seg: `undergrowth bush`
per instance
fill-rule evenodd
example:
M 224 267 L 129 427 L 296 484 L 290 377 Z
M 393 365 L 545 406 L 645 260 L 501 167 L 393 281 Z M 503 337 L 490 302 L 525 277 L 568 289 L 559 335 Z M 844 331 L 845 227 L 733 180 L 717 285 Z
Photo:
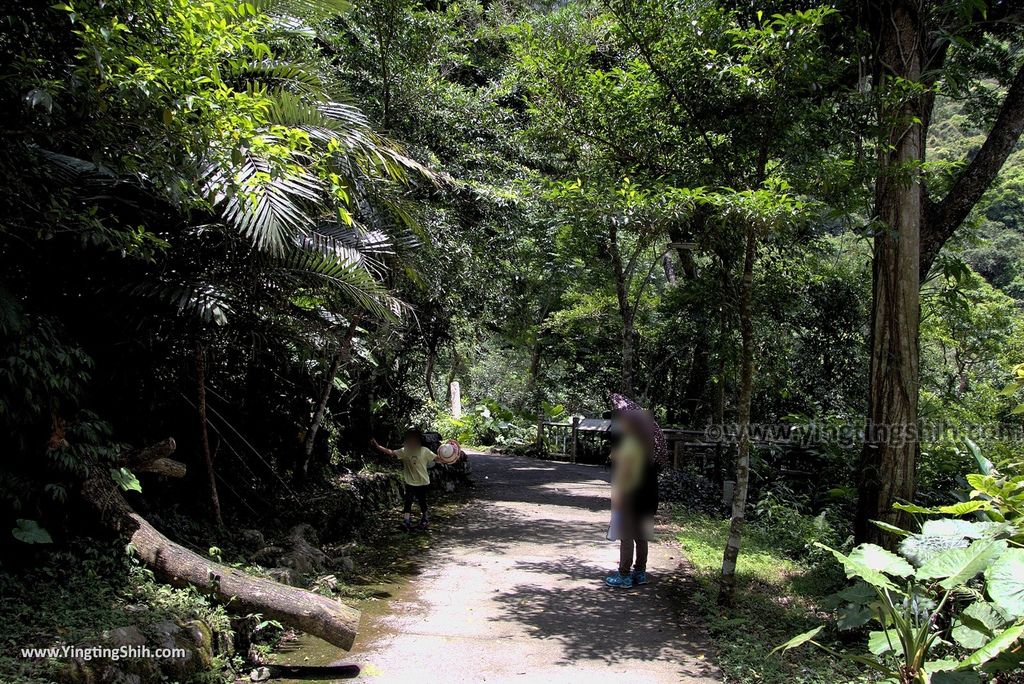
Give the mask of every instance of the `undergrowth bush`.
M 836 588 L 832 579 L 806 560 L 794 560 L 786 549 L 781 548 L 774 533 L 752 524 L 745 533 L 737 567 L 737 594 L 743 597 L 731 608 L 722 608 L 716 601 L 723 553 L 730 522 L 718 516 L 679 510 L 674 515 L 685 557 L 693 567 L 692 575 L 697 587 L 687 590 L 686 600 L 700 610 L 715 648 L 715 660 L 723 672 L 725 682 L 758 682 L 762 684 L 846 684 L 871 681 L 871 677 L 861 675 L 858 667 L 826 653 L 803 652 L 796 658 L 768 658 L 772 645 L 816 624 L 823 609 L 823 603 Z M 828 642 L 841 648 L 841 644 L 834 638 Z
M 886 523 L 875 523 L 900 541 L 897 554 L 872 544 L 861 544 L 848 554 L 825 547 L 843 566 L 847 577 L 856 582 L 841 592 L 836 625 L 840 630 L 870 630 L 863 652 L 835 654 L 881 674 L 885 680 L 905 684 L 965 684 L 1000 680 L 1010 673 L 1019 673 L 1024 662 L 1024 537 L 1024 478 L 1016 468 L 1001 473 L 985 458 L 971 441 L 967 443 L 981 471 L 967 476 L 968 488 L 958 494 L 956 503 L 935 507 L 896 503 L 896 507 L 917 517 L 919 529 L 907 531 Z M 826 626 L 819 626 L 793 638 L 775 650 L 787 651 L 809 643 L 831 654 L 834 649 L 818 640 Z
M 122 546 L 81 539 L 73 541 L 68 548 L 43 553 L 31 567 L 13 568 L 5 565 L 0 571 L 0 596 L 18 598 L 0 602 L 0 683 L 41 684 L 54 681 L 53 664 L 43 659 L 24 659 L 17 656 L 21 648 L 80 644 L 105 630 L 134 625 L 143 627 L 162 620 L 185 621 L 201 619 L 220 636 L 231 639 L 231 626 L 226 612 L 194 589 L 176 589 L 155 581 L 152 575 L 127 554 Z M 212 681 L 223 681 L 218 660 L 209 673 Z
M 521 453 L 533 444 L 536 427 L 532 419 L 518 415 L 492 399 L 484 399 L 467 409 L 459 419 L 451 416 L 446 407 L 438 406 L 433 422 L 433 427 L 445 438 L 454 438 L 464 445 L 495 447 L 498 450 L 508 453 Z
M 826 508 L 816 514 L 805 513 L 795 504 L 785 500 L 774 492 L 766 491 L 754 506 L 753 526 L 774 538 L 776 547 L 794 559 L 807 559 L 813 564 L 833 564 L 831 554 L 822 550 L 817 544 L 839 547 L 843 546 L 849 537 L 849 525 L 841 519 L 841 515 L 835 508 Z
M 722 501 L 720 488 L 711 481 L 704 477 L 694 473 L 666 468 L 659 473 L 659 497 L 662 502 L 669 503 L 676 503 L 688 510 L 715 515 L 725 513 L 725 506 Z

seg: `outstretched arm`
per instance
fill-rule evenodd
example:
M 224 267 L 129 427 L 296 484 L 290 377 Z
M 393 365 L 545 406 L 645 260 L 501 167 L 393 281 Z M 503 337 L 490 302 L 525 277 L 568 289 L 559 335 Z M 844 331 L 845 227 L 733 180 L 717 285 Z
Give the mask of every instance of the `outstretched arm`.
M 377 451 L 382 454 L 394 457 L 396 455 L 395 451 L 385 447 L 381 445 L 372 437 L 369 444 Z

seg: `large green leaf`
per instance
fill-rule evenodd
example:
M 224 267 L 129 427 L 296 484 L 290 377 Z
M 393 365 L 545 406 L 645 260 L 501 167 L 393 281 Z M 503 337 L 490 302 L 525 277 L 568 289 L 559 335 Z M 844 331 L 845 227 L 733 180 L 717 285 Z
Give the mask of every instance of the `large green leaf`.
M 967 437 L 964 442 L 978 466 L 979 470 L 982 475 L 991 475 L 995 469 L 993 463 L 982 455 L 981 451 L 977 444 Z
M 982 680 L 977 673 L 969 671 L 949 671 L 941 670 L 933 673 L 930 679 L 930 684 L 976 684 Z
M 975 500 L 960 502 L 951 505 L 941 506 L 937 509 L 940 513 L 950 515 L 965 515 L 980 510 L 991 508 L 991 501 L 979 500 Z
M 923 669 L 929 676 L 927 680 L 931 684 L 976 684 L 981 681 L 977 672 L 956 670 L 960 664 L 957 659 L 947 657 L 940 660 L 930 660 L 924 663 Z
M 794 637 L 785 643 L 778 646 L 771 651 L 771 655 L 780 651 L 784 652 L 802 645 L 810 641 L 819 633 L 824 629 L 823 625 Z
M 975 473 L 967 476 L 966 479 L 973 489 L 972 495 L 978 493 L 995 498 L 999 498 L 1003 493 L 1002 489 L 997 477 L 991 474 L 984 475 Z
M 877 592 L 869 585 L 863 582 L 858 582 L 839 591 L 836 596 L 846 602 L 858 605 L 870 603 L 879 600 Z
M 39 525 L 37 521 L 29 519 L 16 519 L 16 527 L 12 529 L 12 535 L 21 542 L 28 544 L 47 544 L 52 543 L 52 539 L 48 531 Z
M 140 482 L 134 474 L 129 469 L 123 468 L 111 468 L 110 471 L 111 476 L 124 491 L 134 491 L 141 492 L 142 490 Z
M 924 507 L 914 504 L 896 503 L 892 505 L 894 509 L 916 515 L 930 515 L 938 513 L 938 508 Z
M 903 537 L 911 534 L 909 531 L 883 521 L 871 520 L 870 522 L 880 529 L 896 536 Z
M 989 539 L 1012 534 L 1014 527 L 1005 523 L 973 521 L 950 518 L 928 520 L 924 523 L 920 533 L 908 536 L 900 543 L 899 552 L 917 566 L 921 566 L 934 556 L 949 549 L 969 547 L 970 540 L 981 539 Z
M 921 534 L 925 536 L 949 536 L 976 539 L 995 536 L 1005 530 L 999 523 L 979 522 L 949 518 L 942 519 L 928 520 L 922 525 Z
M 920 534 L 912 534 L 903 540 L 899 546 L 899 550 L 902 555 L 915 565 L 921 566 L 932 557 L 946 550 L 954 548 L 966 548 L 970 542 L 962 536 L 931 536 Z
M 864 605 L 849 605 L 838 610 L 837 619 L 837 627 L 841 630 L 846 630 L 855 629 L 863 626 L 870 622 L 874 614 L 870 608 Z
M 901 648 L 901 644 L 898 632 L 892 628 L 887 630 L 873 631 L 869 633 L 868 644 L 869 651 L 874 655 L 879 656 L 897 649 Z
M 953 638 L 958 644 L 966 649 L 973 650 L 981 648 L 994 637 L 997 632 L 1005 626 L 1006 618 L 994 605 L 986 602 L 975 602 L 970 605 L 958 616 L 951 633 Z
M 1019 624 L 1011 627 L 1000 633 L 962 662 L 959 667 L 960 670 L 971 670 L 997 657 L 1011 647 L 1015 645 L 1024 633 L 1024 625 Z
M 1015 618 L 1024 616 L 1024 549 L 1015 548 L 1008 550 L 989 567 L 985 573 L 986 587 L 989 596 L 1004 613 Z
M 972 543 L 969 547 L 945 550 L 929 558 L 916 572 L 916 578 L 920 580 L 941 579 L 940 586 L 947 590 L 964 583 L 985 570 L 991 562 L 1007 549 L 1007 541 L 982 539 Z
M 885 574 L 849 557 L 837 550 L 831 548 L 824 544 L 816 543 L 818 547 L 828 550 L 843 565 L 847 578 L 858 578 L 875 587 L 893 592 L 902 593 Z
M 850 560 L 882 573 L 899 577 L 907 577 L 914 573 L 913 567 L 903 558 L 881 547 L 871 544 L 862 544 L 852 550 L 849 556 Z

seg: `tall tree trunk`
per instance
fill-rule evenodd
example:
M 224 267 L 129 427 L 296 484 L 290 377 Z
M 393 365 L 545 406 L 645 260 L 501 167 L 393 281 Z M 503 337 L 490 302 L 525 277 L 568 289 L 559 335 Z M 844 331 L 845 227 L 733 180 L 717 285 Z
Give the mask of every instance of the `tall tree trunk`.
M 211 519 L 218 525 L 224 527 L 219 499 L 212 456 L 209 441 L 206 401 L 206 347 L 201 341 L 196 343 L 195 354 L 197 393 L 197 407 L 199 426 L 200 446 L 207 483 Z
M 677 280 L 675 265 L 672 259 L 670 252 L 666 252 L 662 257 L 662 262 L 666 280 L 670 284 L 675 284 Z
M 616 295 L 622 324 L 621 331 L 622 356 L 621 377 L 621 391 L 628 396 L 634 396 L 634 313 L 629 301 L 628 286 L 617 239 L 617 227 L 612 220 L 609 232 L 609 248 L 615 280 Z
M 739 440 L 736 470 L 736 481 L 733 493 L 731 523 L 726 547 L 724 551 L 718 600 L 720 605 L 731 605 L 734 598 L 736 564 L 740 549 L 748 495 L 750 448 L 750 426 L 753 382 L 753 360 L 754 350 L 752 308 L 753 272 L 756 255 L 756 234 L 754 224 L 747 225 L 742 279 L 739 300 L 739 320 L 741 336 L 740 385 L 738 404 Z
M 701 404 L 710 380 L 711 368 L 711 337 L 704 331 L 700 331 L 694 343 L 690 368 L 682 394 L 681 403 L 682 410 L 687 420 L 692 424 L 696 423 L 701 413 Z M 697 285 L 698 273 L 691 246 L 681 246 L 693 240 L 693 236 L 704 232 L 708 216 L 707 210 L 701 207 L 695 212 L 691 226 L 687 229 L 675 222 L 669 226 L 669 236 L 673 243 L 677 244 L 676 250 L 683 276 L 689 285 Z M 718 420 L 717 412 L 712 410 L 714 420 Z M 713 409 L 718 405 L 713 398 Z
M 629 315 L 624 317 L 623 321 L 621 342 L 622 346 L 622 361 L 621 384 L 623 393 L 632 397 L 635 391 L 634 376 L 634 365 L 635 361 L 634 338 L 635 334 L 633 316 Z
M 683 391 L 681 404 L 687 420 L 692 424 L 696 424 L 701 412 L 702 399 L 709 380 L 710 370 L 710 347 L 707 338 L 700 332 L 696 341 L 690 366 Z
M 530 362 L 528 372 L 528 383 L 531 391 L 537 387 L 542 356 L 543 347 L 540 334 L 538 332 L 532 345 Z
M 725 257 L 720 255 L 720 293 L 717 348 L 716 357 L 716 382 L 712 399 L 712 413 L 714 423 L 724 428 L 725 422 L 725 391 L 726 355 L 729 320 L 728 308 L 726 302 L 729 295 L 730 283 L 730 264 Z
M 348 359 L 351 352 L 352 343 L 359 320 L 359 315 L 354 315 L 351 319 L 344 338 L 340 343 L 328 370 L 320 397 L 317 403 L 309 429 L 306 435 L 304 446 L 304 455 L 300 470 L 302 477 L 306 476 L 314 448 L 316 437 L 321 425 L 326 408 L 333 386 L 334 380 L 344 362 Z
M 918 170 L 925 154 L 920 112 L 921 103 L 919 95 L 909 94 L 902 101 L 881 110 L 881 120 L 890 127 L 888 136 L 880 143 L 878 176 L 875 191 L 876 214 L 879 224 L 874 241 L 868 411 L 864 447 L 860 460 L 858 508 L 855 523 L 857 541 L 890 544 L 895 541 L 870 521 L 877 520 L 904 527 L 909 523 L 907 515 L 893 510 L 893 502 L 914 499 L 915 475 L 919 446 L 917 431 L 919 374 L 920 265 L 922 194 Z M 878 51 L 880 63 L 888 67 L 879 72 L 878 86 L 883 92 L 896 78 L 913 83 L 920 82 L 924 37 L 921 30 L 920 2 L 895 1 L 887 3 L 880 26 Z
M 436 400 L 436 396 L 433 386 L 433 377 L 436 360 L 438 342 L 436 336 L 432 334 L 428 349 L 424 372 L 424 379 L 428 397 L 432 402 Z

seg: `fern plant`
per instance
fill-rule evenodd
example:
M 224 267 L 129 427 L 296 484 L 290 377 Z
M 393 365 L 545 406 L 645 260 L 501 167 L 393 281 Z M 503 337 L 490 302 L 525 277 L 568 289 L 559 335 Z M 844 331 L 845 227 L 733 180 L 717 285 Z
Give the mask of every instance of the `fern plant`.
M 92 201 L 98 188 L 120 208 L 127 199 L 140 209 L 147 224 L 160 226 L 151 258 L 163 250 L 222 250 L 219 242 L 238 241 L 237 254 L 251 248 L 272 281 L 277 276 L 308 294 L 330 292 L 378 317 L 393 318 L 404 308 L 386 284 L 388 262 L 402 255 L 396 246 L 408 244 L 409 214 L 402 206 L 402 191 L 416 179 L 435 180 L 430 172 L 377 132 L 359 108 L 346 100 L 317 58 L 314 40 L 319 23 L 351 7 L 340 0 L 267 0 L 239 5 L 225 0 L 199 4 L 170 0 L 150 4 L 126 21 L 116 9 L 84 0 L 58 6 L 72 17 L 81 42 L 78 76 L 106 94 L 102 106 L 113 115 L 120 110 L 150 111 L 164 125 L 147 132 L 151 159 L 120 156 L 121 167 L 42 149 L 43 160 L 55 171 L 51 176 L 74 194 Z M 224 324 L 239 304 L 233 298 L 232 270 L 210 265 L 210 253 L 199 259 L 187 254 L 127 290 L 133 294 L 162 301 L 207 323 Z M 158 217 L 150 204 L 163 208 Z

